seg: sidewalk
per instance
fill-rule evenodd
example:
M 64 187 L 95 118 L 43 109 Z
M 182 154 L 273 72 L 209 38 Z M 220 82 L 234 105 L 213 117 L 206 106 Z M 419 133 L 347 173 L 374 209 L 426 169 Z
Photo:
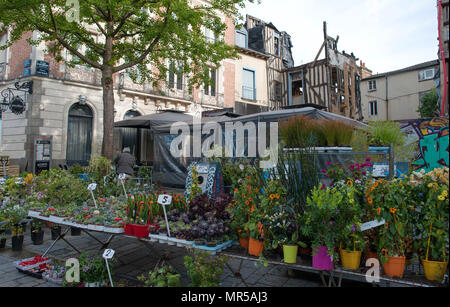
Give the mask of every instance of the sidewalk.
M 185 249 L 162 244 L 142 242 L 132 238 L 117 236 L 112 241 L 109 247 L 115 250 L 116 254 L 113 269 L 115 282 L 124 285 L 138 285 L 137 276 L 144 274 L 153 269 L 164 254 L 168 262 L 181 276 L 180 281 L 182 285 L 188 285 L 190 281 L 184 266 L 184 256 L 188 254 Z M 12 252 L 9 238 L 5 249 L 0 250 L 0 287 L 56 287 L 53 284 L 19 273 L 12 263 L 17 260 L 32 257 L 38 254 L 42 255 L 51 244 L 50 229 L 45 228 L 44 244 L 39 246 L 32 245 L 29 229 L 25 235 L 23 252 Z M 241 268 L 241 274 L 249 287 L 315 287 L 321 285 L 319 276 L 297 272 L 293 275 L 302 274 L 302 278 L 292 277 L 292 272 L 288 275 L 288 270 L 279 266 L 271 265 L 265 267 L 260 264 L 256 267 L 253 261 L 244 261 Z M 67 238 L 76 248 L 91 255 L 101 256 L 103 251 L 99 243 L 84 233 L 78 237 L 72 237 L 69 232 Z M 61 239 L 53 248 L 47 256 L 63 261 L 78 254 Z M 235 277 L 233 273 L 225 266 L 221 279 L 223 287 L 245 287 L 240 279 Z M 228 263 L 234 271 L 238 269 L 240 261 L 231 258 Z M 96 237 L 102 241 L 106 241 L 109 235 L 98 233 L 94 233 Z

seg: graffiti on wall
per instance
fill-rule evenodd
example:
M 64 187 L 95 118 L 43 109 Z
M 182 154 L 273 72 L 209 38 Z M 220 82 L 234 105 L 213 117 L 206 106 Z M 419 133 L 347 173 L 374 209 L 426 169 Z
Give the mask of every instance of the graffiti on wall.
M 433 118 L 435 119 L 424 120 L 400 121 L 401 128 L 408 136 L 418 143 L 418 154 L 415 160 L 412 164 L 413 170 L 419 170 L 424 169 L 428 172 L 436 168 L 440 168 L 444 166 L 449 166 L 449 120 L 445 118 Z

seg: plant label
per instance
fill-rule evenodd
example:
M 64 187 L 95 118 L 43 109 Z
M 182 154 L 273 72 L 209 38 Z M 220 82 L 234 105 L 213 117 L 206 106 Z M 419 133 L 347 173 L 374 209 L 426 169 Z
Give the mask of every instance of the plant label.
M 106 249 L 103 254 L 103 258 L 106 259 L 112 259 L 115 253 L 115 251 L 111 249 Z
M 95 183 L 93 183 L 89 185 L 88 188 L 91 192 L 92 191 L 96 190 L 97 186 L 97 184 Z
M 158 199 L 158 203 L 164 206 L 169 205 L 171 204 L 172 200 L 172 196 L 164 194 L 165 195 L 160 195 Z
M 362 230 L 360 231 L 365 231 L 384 225 L 386 223 L 385 220 L 380 221 L 376 220 L 374 221 L 373 221 L 363 224 L 360 229 Z
M 126 174 L 122 173 L 118 175 L 120 176 L 118 178 L 121 180 L 125 180 L 126 178 Z
M 1 179 L 0 177 L 0 183 L 1 185 L 5 184 L 6 180 L 6 179 L 2 177 Z

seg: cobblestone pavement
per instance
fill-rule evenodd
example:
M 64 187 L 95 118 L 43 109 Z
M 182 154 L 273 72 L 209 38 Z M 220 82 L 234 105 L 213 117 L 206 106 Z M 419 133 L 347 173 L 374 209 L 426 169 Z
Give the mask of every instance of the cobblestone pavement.
M 186 273 L 184 265 L 184 256 L 189 253 L 186 249 L 155 243 L 143 242 L 136 239 L 122 236 L 115 236 L 109 247 L 116 251 L 115 261 L 113 268 L 115 279 L 119 284 L 132 286 L 138 284 L 137 277 L 153 269 L 160 259 L 165 258 L 167 263 L 173 266 L 176 271 L 181 274 L 181 285 L 188 285 L 190 281 Z M 242 277 L 249 287 L 314 287 L 321 286 L 319 275 L 301 272 L 293 272 L 284 267 L 270 264 L 267 268 L 260 264 L 256 266 L 255 262 L 245 260 L 242 264 L 240 272 Z M 52 242 L 49 228 L 45 229 L 44 244 L 37 246 L 32 244 L 29 231 L 25 234 L 23 252 L 15 252 L 11 251 L 11 242 L 9 238 L 5 249 L 0 249 L 0 287 L 55 287 L 55 285 L 46 282 L 23 274 L 17 271 L 11 262 L 44 253 Z M 103 251 L 101 244 L 84 233 L 77 237 L 72 237 L 69 232 L 66 239 L 78 249 L 92 255 L 101 255 Z M 237 271 L 241 261 L 236 259 L 229 259 L 228 263 L 229 267 L 225 266 L 221 279 L 223 287 L 245 287 L 244 283 L 228 268 L 231 267 L 233 271 Z M 60 239 L 49 253 L 50 258 L 63 261 L 78 254 L 68 244 Z M 107 241 L 108 235 L 95 232 L 94 236 L 103 241 Z

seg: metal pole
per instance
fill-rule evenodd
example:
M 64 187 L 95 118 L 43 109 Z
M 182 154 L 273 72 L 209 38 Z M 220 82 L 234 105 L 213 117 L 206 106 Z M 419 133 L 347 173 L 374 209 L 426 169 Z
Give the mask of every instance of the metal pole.
M 389 177 L 387 177 L 391 180 L 395 178 L 395 157 L 394 148 L 394 144 L 391 144 L 389 148 Z

